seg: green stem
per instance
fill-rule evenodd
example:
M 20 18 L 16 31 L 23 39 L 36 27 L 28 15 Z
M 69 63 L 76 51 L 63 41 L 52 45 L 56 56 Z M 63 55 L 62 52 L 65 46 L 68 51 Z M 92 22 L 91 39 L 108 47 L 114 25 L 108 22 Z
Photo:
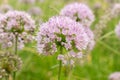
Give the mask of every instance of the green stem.
M 99 40 L 101 40 L 113 34 L 115 32 L 113 31 L 107 33 L 101 37 L 100 38 Z
M 103 45 L 103 47 L 105 47 L 114 53 L 118 55 L 120 55 L 119 52 L 114 49 L 102 41 L 98 41 L 99 44 Z
M 54 11 L 59 14 L 59 10 L 53 6 L 50 6 L 48 7 Z
M 5 80 L 8 80 L 8 77 L 6 77 Z
M 14 49 L 16 56 L 17 54 L 17 53 L 18 49 L 17 51 L 18 47 L 17 49 L 18 43 L 18 35 L 15 35 L 15 51 Z
M 59 67 L 58 76 L 58 80 L 61 80 L 61 73 L 62 65 L 62 61 L 60 59 L 59 63 Z M 63 50 L 61 45 L 60 50 L 60 54 L 62 54 Z
M 18 35 L 15 35 L 15 43 L 14 46 L 15 44 L 14 50 L 14 52 L 17 56 L 18 47 L 17 49 L 18 43 Z M 16 72 L 14 72 L 13 75 L 13 80 L 16 80 Z
M 9 75 L 5 77 L 5 80 L 9 80 Z

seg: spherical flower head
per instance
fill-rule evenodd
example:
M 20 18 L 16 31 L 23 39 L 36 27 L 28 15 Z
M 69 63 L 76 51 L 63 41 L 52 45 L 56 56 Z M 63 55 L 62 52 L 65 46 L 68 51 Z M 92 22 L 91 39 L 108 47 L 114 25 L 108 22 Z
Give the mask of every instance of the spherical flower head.
M 33 19 L 32 20 L 31 16 L 24 12 L 20 11 L 10 11 L 8 12 L 0 18 L 0 37 L 1 35 L 0 40 L 0 45 L 1 43 L 3 48 L 11 47 L 15 40 L 15 36 L 17 35 L 18 39 L 18 46 L 19 44 L 18 48 L 21 49 L 24 47 L 24 43 L 26 43 L 32 40 L 33 38 L 33 33 L 35 29 L 35 23 Z
M 20 11 L 11 11 L 7 12 L 4 16 L 0 18 L 0 24 L 5 31 L 11 32 L 16 33 L 14 32 L 20 33 L 25 32 L 23 31 L 29 32 L 33 31 L 35 27 L 35 24 L 31 17 L 31 16 L 24 12 Z
M 119 24 L 116 26 L 115 31 L 116 35 L 120 38 L 120 21 Z
M 116 72 L 112 73 L 109 77 L 109 80 L 120 80 L 120 72 Z
M 78 52 L 83 50 L 86 49 L 89 42 L 89 39 L 83 27 L 80 23 L 78 23 L 70 18 L 68 17 L 60 16 L 56 16 L 51 18 L 50 17 L 49 21 L 41 25 L 40 30 L 38 33 L 37 38 L 37 39 L 38 44 L 37 45 L 39 53 L 43 53 L 47 55 L 50 54 L 52 54 L 58 51 L 61 46 L 67 50 L 67 51 L 71 50 L 75 51 L 79 51 Z
M 13 54 L 9 53 L 1 53 L 0 56 L 0 76 L 2 72 L 6 73 L 6 76 L 12 73 L 13 72 L 15 72 L 21 69 L 22 61 L 19 57 Z M 3 76 L 3 75 L 2 74 L 2 76 Z M 5 76 L 5 75 L 4 74 L 4 76 Z
M 60 15 L 66 16 L 72 18 L 72 19 L 77 21 L 78 22 L 82 23 L 84 25 L 90 26 L 91 24 L 94 20 L 94 14 L 93 13 L 87 5 L 80 3 L 73 3 L 71 4 L 70 4 L 66 6 L 61 10 Z

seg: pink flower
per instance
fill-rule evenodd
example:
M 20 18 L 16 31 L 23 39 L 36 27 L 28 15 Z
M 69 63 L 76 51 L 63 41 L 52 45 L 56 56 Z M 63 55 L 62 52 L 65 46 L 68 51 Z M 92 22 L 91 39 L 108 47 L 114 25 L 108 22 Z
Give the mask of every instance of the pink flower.
M 94 20 L 94 14 L 93 13 L 87 5 L 80 3 L 74 3 L 70 4 L 66 6 L 61 10 L 60 15 L 66 16 L 72 18 L 72 19 L 77 21 L 78 22 L 79 22 L 84 25 L 88 26 L 92 25 L 91 24 Z
M 4 37 L 0 37 L 1 41 L 0 39 L 0 43 L 3 45 L 1 46 L 5 48 L 7 47 L 11 47 L 14 41 L 15 37 L 16 34 L 18 37 L 18 46 L 19 44 L 18 48 L 21 49 L 24 47 L 24 43 L 26 43 L 32 40 L 33 40 L 33 35 L 32 35 L 34 31 L 35 27 L 35 23 L 34 20 L 32 20 L 31 16 L 24 12 L 20 11 L 11 11 L 7 12 L 4 16 L 3 14 L 0 18 L 0 30 L 1 36 L 4 35 L 2 36 Z
M 120 38 L 120 21 L 119 24 L 116 26 L 115 31 L 116 35 Z
M 112 73 L 109 77 L 109 80 L 120 80 L 120 72 L 116 72 Z
M 78 49 L 76 50 L 80 51 L 87 48 L 89 41 L 89 39 L 83 27 L 80 23 L 78 23 L 71 19 L 67 17 L 60 16 L 57 16 L 50 18 L 48 22 L 45 23 L 40 26 L 40 31 L 38 32 L 37 39 L 38 45 L 37 43 L 38 49 L 38 51 L 41 53 L 45 54 L 49 55 L 47 54 L 52 54 L 56 52 L 57 50 L 58 52 L 58 47 L 61 46 L 65 48 L 65 49 L 69 51 L 69 50 Z M 55 46 L 54 47 L 52 46 L 53 44 L 53 42 Z
M 92 31 L 89 27 L 84 27 L 86 33 L 89 38 L 89 43 L 87 48 L 89 49 L 87 50 L 92 50 L 93 49 L 95 44 L 94 35 Z

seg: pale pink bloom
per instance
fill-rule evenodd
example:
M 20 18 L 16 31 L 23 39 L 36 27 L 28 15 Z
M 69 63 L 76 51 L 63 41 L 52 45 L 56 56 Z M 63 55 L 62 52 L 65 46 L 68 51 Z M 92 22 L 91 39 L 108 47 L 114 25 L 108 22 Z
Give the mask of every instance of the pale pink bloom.
M 67 17 L 59 16 L 55 16 L 57 17 L 53 17 L 49 19 L 49 21 L 41 25 L 40 30 L 38 33 L 37 39 L 38 43 L 37 46 L 38 44 L 38 49 L 39 51 L 45 54 L 51 53 L 52 50 L 54 50 L 51 46 L 54 42 L 56 45 L 56 47 L 60 45 L 66 48 L 66 50 L 70 50 L 74 48 L 73 47 L 77 49 L 79 50 L 77 51 L 80 51 L 87 48 L 89 41 L 89 39 L 83 27 L 80 23 L 78 23 Z M 55 48 L 55 51 L 54 52 L 58 51 Z M 66 32 L 63 33 L 63 31 L 65 31 L 66 29 Z M 40 48 L 42 47 L 44 49 L 39 49 Z M 46 40 L 49 39 L 49 41 Z M 44 50 L 42 51 L 39 50 Z M 44 43 L 44 47 L 43 45 Z M 59 45 L 58 44 L 59 42 Z M 72 45 L 73 44 L 75 45 Z M 44 53 L 45 52 L 47 53 Z
M 116 26 L 115 31 L 116 35 L 120 38 L 120 21 L 119 24 Z
M 79 22 L 84 25 L 88 26 L 92 25 L 91 24 L 94 20 L 94 15 L 90 8 L 86 5 L 81 3 L 74 3 L 70 4 L 66 6 L 61 10 L 60 15 L 66 16 L 71 18 L 76 21 Z
M 83 56 L 83 54 L 81 52 L 77 53 L 73 52 L 75 51 L 71 51 L 66 54 L 59 54 L 57 59 L 62 61 L 63 65 L 69 65 L 74 66 L 74 64 L 78 61 L 76 60 L 81 60 Z
M 33 40 L 33 36 L 32 35 L 35 29 L 35 24 L 34 20 L 32 20 L 31 16 L 28 14 L 24 12 L 20 11 L 10 11 L 0 17 L 0 34 L 1 32 L 0 36 L 4 36 L 2 37 L 0 37 L 1 41 L 0 39 L 0 42 L 4 48 L 7 47 L 13 46 L 12 45 L 15 40 L 15 35 L 19 36 L 18 37 L 18 48 L 20 49 L 24 47 L 24 44 L 29 42 Z
M 88 27 L 84 27 L 85 31 L 87 34 L 89 38 L 89 44 L 87 48 L 89 49 L 87 50 L 92 50 L 94 47 L 95 43 L 93 31 Z
M 112 73 L 109 77 L 109 80 L 120 80 L 120 72 L 116 72 Z
M 60 54 L 59 54 L 57 58 L 57 60 L 64 60 L 64 55 Z

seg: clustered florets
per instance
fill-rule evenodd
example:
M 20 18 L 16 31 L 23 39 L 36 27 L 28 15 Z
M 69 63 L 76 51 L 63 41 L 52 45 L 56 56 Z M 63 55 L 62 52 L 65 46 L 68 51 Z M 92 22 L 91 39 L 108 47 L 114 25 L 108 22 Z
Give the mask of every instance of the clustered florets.
M 22 64 L 22 60 L 17 56 L 13 54 L 7 53 L 3 53 L 1 54 L 0 55 L 0 78 L 2 78 L 6 76 L 7 76 L 13 72 L 15 72 L 19 70 L 20 70 Z
M 89 39 L 82 25 L 73 20 L 68 17 L 58 16 L 56 16 L 51 18 L 50 17 L 49 21 L 43 24 L 42 25 L 40 28 L 40 30 L 37 37 L 38 45 L 37 44 L 39 53 L 44 53 L 46 55 L 52 54 L 58 51 L 60 46 L 65 47 L 63 48 L 69 52 L 73 51 L 75 53 L 83 52 L 81 51 L 84 50 L 87 48 L 89 41 Z
M 120 72 L 116 72 L 112 73 L 109 77 L 109 80 L 120 80 Z
M 32 34 L 33 33 L 35 28 L 35 24 L 34 22 L 28 14 L 24 12 L 18 11 L 10 11 L 8 12 L 0 18 L 0 31 L 1 35 L 0 36 L 3 36 L 1 37 L 1 41 L 0 41 L 1 43 L 4 38 L 6 40 L 4 41 L 3 41 L 2 45 L 5 45 L 5 47 L 10 47 L 6 45 L 7 44 L 11 44 L 12 45 L 15 38 L 15 35 L 19 36 L 18 37 L 19 47 L 17 48 L 22 48 L 26 42 L 32 40 L 33 37 Z M 7 43 L 5 44 L 3 43 Z
M 61 10 L 60 15 L 69 17 L 77 22 L 78 22 L 84 26 L 85 32 L 86 32 L 88 36 L 90 41 L 88 47 L 89 50 L 92 50 L 94 46 L 95 42 L 94 39 L 94 35 L 91 29 L 90 28 L 91 25 L 94 20 L 94 15 L 88 6 L 84 4 L 80 3 L 72 3 L 74 4 L 70 4 L 66 6 Z
M 90 26 L 91 24 L 94 20 L 94 15 L 87 5 L 80 3 L 72 3 L 74 4 L 70 4 L 66 6 L 61 10 L 60 15 L 66 16 L 71 18 L 76 21 L 81 23 L 82 24 L 86 26 Z

